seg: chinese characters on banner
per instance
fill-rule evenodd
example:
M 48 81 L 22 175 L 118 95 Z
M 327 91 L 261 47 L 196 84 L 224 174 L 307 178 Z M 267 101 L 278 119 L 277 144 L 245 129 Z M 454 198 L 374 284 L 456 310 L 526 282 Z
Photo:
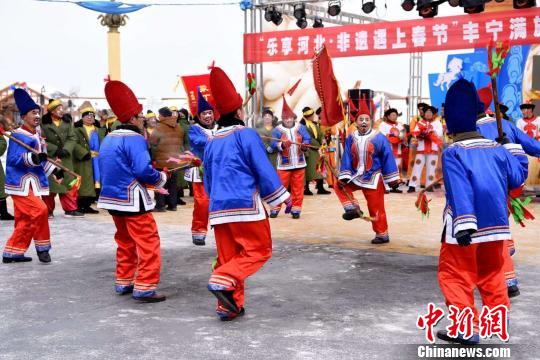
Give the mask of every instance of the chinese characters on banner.
M 186 93 L 191 114 L 193 115 L 197 115 L 197 101 L 198 103 L 197 94 L 197 88 L 199 87 L 202 94 L 209 103 L 214 106 L 213 98 L 211 94 L 209 82 L 210 77 L 209 74 L 204 74 L 200 75 L 182 76 L 181 79 Z
M 319 51 L 325 45 L 332 57 L 345 57 L 448 50 L 486 47 L 490 41 L 510 41 L 511 45 L 531 44 L 540 42 L 540 8 L 476 14 L 392 22 L 383 22 L 312 29 L 305 29 L 244 34 L 244 63 L 257 63 L 273 61 L 282 61 L 311 59 L 315 51 Z

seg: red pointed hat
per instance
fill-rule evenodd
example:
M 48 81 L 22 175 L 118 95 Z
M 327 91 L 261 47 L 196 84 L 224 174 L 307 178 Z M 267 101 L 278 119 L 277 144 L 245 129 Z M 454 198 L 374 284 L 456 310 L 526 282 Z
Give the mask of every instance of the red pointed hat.
M 374 102 L 371 100 L 367 101 L 366 97 L 362 97 L 359 101 L 359 108 L 356 115 L 357 117 L 360 115 L 369 115 L 371 118 L 373 115 L 373 111 L 375 108 Z
M 242 107 L 243 103 L 242 97 L 240 95 L 236 90 L 232 82 L 224 71 L 218 67 L 212 67 L 210 74 L 210 86 L 212 95 L 217 109 L 220 114 L 229 114 Z
M 490 86 L 479 89 L 478 91 L 477 91 L 479 99 L 483 104 L 483 110 L 485 113 L 489 107 L 493 99 L 493 97 L 492 90 Z
M 134 116 L 142 112 L 142 105 L 138 101 L 132 90 L 121 81 L 112 80 L 114 81 L 108 81 L 105 86 L 105 96 L 112 110 L 120 122 L 124 123 L 129 121 Z
M 284 95 L 282 96 L 283 100 L 283 104 L 281 117 L 282 119 L 287 118 L 295 118 L 296 116 L 294 112 L 292 110 L 287 103 Z

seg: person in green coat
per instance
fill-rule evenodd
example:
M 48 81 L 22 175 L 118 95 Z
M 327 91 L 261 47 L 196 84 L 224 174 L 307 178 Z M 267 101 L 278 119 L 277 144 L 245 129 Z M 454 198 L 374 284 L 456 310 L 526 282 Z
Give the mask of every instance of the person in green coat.
M 7 207 L 7 195 L 5 192 L 5 174 L 1 161 L 0 163 L 0 220 L 14 220 L 14 217 L 8 212 Z M 6 131 L 10 131 L 12 126 L 9 120 L 0 115 L 0 127 Z M 4 136 L 0 135 L 0 156 L 3 156 L 7 149 L 7 142 Z
M 266 150 L 268 158 L 272 164 L 275 169 L 277 169 L 277 152 L 271 147 L 272 139 L 271 141 L 272 133 L 273 129 L 277 126 L 277 119 L 270 108 L 264 108 L 262 115 L 262 121 L 257 128 L 257 131 L 262 140 Z
M 48 155 L 53 158 L 58 158 L 64 166 L 73 171 L 74 170 L 73 161 L 75 159 L 79 160 L 90 159 L 91 155 L 89 151 L 77 144 L 74 132 L 71 115 L 64 113 L 63 107 L 62 103 L 58 100 L 51 99 L 47 107 L 47 113 L 42 117 L 41 126 L 41 136 L 45 138 Z M 51 175 L 49 178 L 49 191 L 50 195 L 42 197 L 49 210 L 49 216 L 53 218 L 53 212 L 55 208 L 55 200 L 56 194 L 59 194 L 61 204 L 66 217 L 79 218 L 85 215 L 78 211 L 77 196 L 77 192 L 69 188 L 70 184 L 75 178 L 66 172 L 62 181 L 58 183 Z
M 90 158 L 86 157 L 80 160 L 75 158 L 73 162 L 75 172 L 81 176 L 81 184 L 78 193 L 78 211 L 87 214 L 96 214 L 100 212 L 90 206 L 95 201 L 99 194 L 100 184 L 99 167 L 98 162 L 99 148 L 102 141 L 106 134 L 106 128 L 101 128 L 99 123 L 95 118 L 95 110 L 90 107 L 81 110 L 82 118 L 74 124 L 74 132 L 77 144 L 84 148 L 91 155 Z
M 173 113 L 177 113 L 177 120 L 182 129 L 184 133 L 183 142 L 182 140 L 183 147 L 183 151 L 190 151 L 189 136 L 189 129 L 190 125 L 189 120 L 189 113 L 187 109 L 183 108 L 175 112 L 173 109 L 178 109 L 174 105 L 171 109 Z M 191 184 L 184 179 L 185 171 L 180 171 L 177 178 L 178 191 L 178 195 L 177 201 L 178 205 L 185 205 L 186 203 L 182 198 L 184 195 L 184 189 L 188 188 L 190 189 L 189 196 L 193 196 Z
M 316 170 L 320 159 L 319 149 L 323 142 L 324 135 L 319 124 L 315 119 L 315 113 L 313 109 L 309 107 L 304 107 L 303 111 L 303 117 L 300 122 L 305 126 L 311 138 L 311 146 L 316 148 L 309 148 L 306 154 L 307 156 L 307 163 L 305 175 L 305 184 L 304 195 L 314 195 L 310 190 L 309 185 L 311 181 L 316 181 L 317 194 L 321 194 L 325 195 L 331 193 L 324 188 L 322 175 Z

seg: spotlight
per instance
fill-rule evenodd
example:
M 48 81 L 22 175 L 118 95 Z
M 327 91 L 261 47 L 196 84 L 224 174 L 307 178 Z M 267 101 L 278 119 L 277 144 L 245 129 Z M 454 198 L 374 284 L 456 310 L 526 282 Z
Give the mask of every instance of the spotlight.
M 294 4 L 294 9 L 293 13 L 294 17 L 298 20 L 300 20 L 306 17 L 305 5 L 304 3 Z
M 362 0 L 362 10 L 365 14 L 369 14 L 370 13 L 375 9 L 375 0 Z
M 516 9 L 521 9 L 535 7 L 536 5 L 536 0 L 514 0 L 513 3 L 513 8 Z
M 306 18 L 301 18 L 296 21 L 296 25 L 301 29 L 305 29 L 306 28 L 308 24 Z
M 277 26 L 278 26 L 282 23 L 283 19 L 282 17 L 282 13 L 276 10 L 273 14 L 272 17 L 272 22 Z
M 448 2 L 450 6 L 455 7 L 459 6 L 460 2 L 460 0 L 448 0 Z
M 480 13 L 484 11 L 485 7 L 485 0 L 461 0 L 461 4 L 460 5 L 464 8 L 464 12 L 469 14 Z
M 273 6 L 269 6 L 265 8 L 265 12 L 264 17 L 267 22 L 273 21 L 272 20 L 272 16 L 275 11 L 275 7 Z
M 415 4 L 414 0 L 403 0 L 401 5 L 403 9 L 403 10 L 408 11 L 412 11 L 415 5 Z
M 319 17 L 315 17 L 314 20 L 313 24 L 313 28 L 322 28 L 324 27 L 323 20 Z
M 423 0 L 418 0 L 417 5 L 417 9 L 419 13 L 420 16 L 424 18 L 430 18 L 435 17 L 438 13 L 438 6 L 440 2 L 441 1 Z
M 339 0 L 330 0 L 328 3 L 328 9 L 327 11 L 330 16 L 338 16 L 341 11 L 341 1 Z

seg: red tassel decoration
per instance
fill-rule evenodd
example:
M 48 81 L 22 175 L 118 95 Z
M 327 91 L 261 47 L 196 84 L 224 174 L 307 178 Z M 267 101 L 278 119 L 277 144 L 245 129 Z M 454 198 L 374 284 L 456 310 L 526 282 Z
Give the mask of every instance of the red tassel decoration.
M 424 191 L 421 191 L 419 194 L 415 203 L 416 208 L 421 212 L 422 216 L 430 217 L 429 216 L 430 210 L 429 207 L 430 198 L 429 201 Z

